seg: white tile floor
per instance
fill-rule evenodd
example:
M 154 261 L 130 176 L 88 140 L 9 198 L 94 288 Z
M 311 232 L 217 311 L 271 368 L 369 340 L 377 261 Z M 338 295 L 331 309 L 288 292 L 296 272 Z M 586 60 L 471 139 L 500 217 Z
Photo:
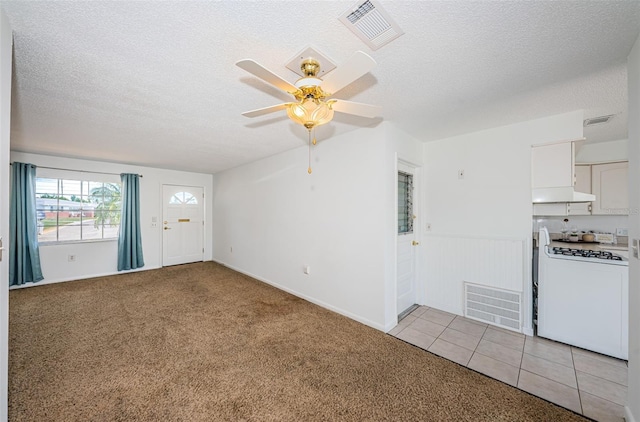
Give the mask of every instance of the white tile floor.
M 401 321 L 389 334 L 428 351 L 588 417 L 600 421 L 623 421 L 627 392 L 627 362 L 537 337 L 530 337 L 427 307 L 419 307 Z

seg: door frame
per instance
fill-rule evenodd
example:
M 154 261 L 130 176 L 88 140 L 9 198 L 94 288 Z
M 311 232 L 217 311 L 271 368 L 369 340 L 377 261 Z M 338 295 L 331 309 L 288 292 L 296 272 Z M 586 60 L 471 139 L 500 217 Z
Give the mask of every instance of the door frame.
M 198 185 L 181 184 L 173 183 L 162 183 L 160 186 L 159 200 L 160 199 L 160 219 L 158 226 L 161 232 L 160 235 L 160 248 L 161 256 L 160 254 L 161 267 L 173 266 L 165 264 L 164 235 L 164 224 L 165 218 L 164 211 L 165 213 L 164 194 L 165 186 L 177 187 L 196 188 L 202 189 L 203 196 L 202 198 L 202 243 L 203 247 L 202 260 L 204 263 L 207 249 L 206 241 L 207 237 L 206 233 L 207 223 L 206 224 L 207 219 L 206 192 L 206 186 Z

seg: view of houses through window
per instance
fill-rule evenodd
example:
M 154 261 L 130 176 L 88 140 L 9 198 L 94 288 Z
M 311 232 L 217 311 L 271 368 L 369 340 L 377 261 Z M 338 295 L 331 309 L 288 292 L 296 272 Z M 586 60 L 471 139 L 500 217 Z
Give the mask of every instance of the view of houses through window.
M 58 242 L 117 238 L 121 215 L 121 185 L 117 183 L 98 182 L 82 180 L 73 180 L 38 177 L 36 181 L 36 207 L 39 242 Z

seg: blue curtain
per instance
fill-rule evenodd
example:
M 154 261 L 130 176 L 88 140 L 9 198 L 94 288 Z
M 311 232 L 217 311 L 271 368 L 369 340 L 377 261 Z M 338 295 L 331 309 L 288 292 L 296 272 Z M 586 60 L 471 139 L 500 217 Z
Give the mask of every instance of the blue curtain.
M 39 254 L 37 227 L 35 190 L 36 172 L 36 166 L 31 164 L 12 162 L 12 188 L 11 193 L 10 216 L 9 282 L 11 286 L 24 284 L 28 282 L 36 282 L 43 279 Z
M 137 174 L 126 174 L 121 174 L 122 186 L 122 211 L 118 241 L 118 271 L 129 270 L 143 267 L 144 265 L 140 227 L 139 175 Z

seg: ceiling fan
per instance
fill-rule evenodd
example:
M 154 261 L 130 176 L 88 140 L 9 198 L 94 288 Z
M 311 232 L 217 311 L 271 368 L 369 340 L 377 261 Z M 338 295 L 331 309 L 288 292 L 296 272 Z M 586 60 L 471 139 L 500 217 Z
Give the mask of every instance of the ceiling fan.
M 376 64 L 375 60 L 362 51 L 357 51 L 348 61 L 331 72 L 326 78 L 322 79 L 318 76 L 320 69 L 320 62 L 313 57 L 309 57 L 301 61 L 300 66 L 303 76 L 293 84 L 280 77 L 255 61 L 250 59 L 239 60 L 236 65 L 259 78 L 292 95 L 296 101 L 253 110 L 241 114 L 251 118 L 286 109 L 288 115 L 293 121 L 306 127 L 310 132 L 317 126 L 327 123 L 332 119 L 334 111 L 370 118 L 377 117 L 382 107 L 372 105 L 332 98 L 328 98 L 370 71 Z

